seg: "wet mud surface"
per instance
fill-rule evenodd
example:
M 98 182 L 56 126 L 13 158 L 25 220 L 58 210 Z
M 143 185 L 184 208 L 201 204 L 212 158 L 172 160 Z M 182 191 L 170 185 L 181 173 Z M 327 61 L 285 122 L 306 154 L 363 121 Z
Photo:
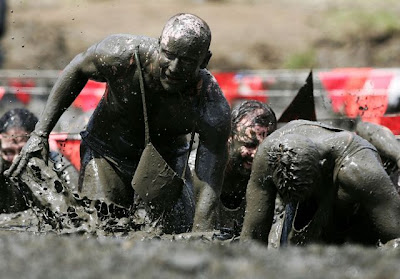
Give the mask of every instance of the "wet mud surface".
M 340 247 L 311 245 L 303 248 L 295 247 L 278 250 L 268 249 L 256 243 L 224 242 L 209 241 L 209 237 L 180 238 L 150 239 L 139 233 L 135 236 L 118 238 L 114 237 L 92 237 L 73 235 L 36 234 L 32 233 L 0 230 L 0 265 L 4 278 L 197 278 L 399 278 L 400 267 L 398 265 L 400 254 L 399 249 L 387 248 L 365 248 L 358 246 L 344 246 Z
M 57 187 L 56 180 L 52 174 L 45 178 L 46 170 L 39 160 L 31 159 L 31 167 L 40 166 L 40 175 L 36 176 L 27 171 L 20 179 L 29 183 L 29 188 L 36 201 L 32 208 L 22 212 L 10 214 L 0 214 L 0 267 L 4 278 L 364 278 L 399 278 L 400 267 L 398 263 L 400 259 L 400 251 L 397 247 L 400 243 L 395 241 L 382 247 L 365 247 L 353 245 L 335 246 L 311 245 L 304 247 L 269 248 L 259 243 L 254 242 L 244 243 L 220 232 L 200 232 L 171 235 L 164 233 L 150 223 L 144 222 L 140 228 L 130 226 L 126 218 L 100 214 L 102 210 L 83 204 Z M 41 185 L 39 176 L 47 182 Z M 139 215 L 133 221 L 137 225 Z M 43 206 L 48 210 L 39 210 Z
M 126 219 L 100 214 L 101 210 L 88 210 L 93 207 L 80 204 L 70 196 L 49 187 L 56 181 L 52 175 L 48 177 L 45 189 L 27 171 L 22 179 L 30 182 L 30 190 L 36 200 L 36 206 L 18 213 L 0 214 L 0 266 L 4 278 L 399 278 L 400 268 L 398 264 L 400 257 L 400 250 L 396 248 L 400 242 L 394 242 L 383 247 L 335 246 L 312 245 L 304 247 L 269 248 L 257 242 L 244 243 L 220 232 L 198 232 L 172 235 L 164 233 L 145 221 L 140 228 L 130 226 Z M 40 174 L 43 180 L 46 168 L 42 166 Z M 46 210 L 35 207 L 46 205 Z M 139 215 L 133 221 L 137 225 Z M 68 205 L 69 209 L 62 208 Z

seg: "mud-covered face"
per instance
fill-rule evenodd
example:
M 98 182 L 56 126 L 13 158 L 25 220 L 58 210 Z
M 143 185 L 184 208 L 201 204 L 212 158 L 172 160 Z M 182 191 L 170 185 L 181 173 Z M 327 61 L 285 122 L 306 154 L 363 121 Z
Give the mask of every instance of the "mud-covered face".
M 259 145 L 272 131 L 269 131 L 268 127 L 262 126 L 252 123 L 252 119 L 249 119 L 249 117 L 245 117 L 238 123 L 236 132 L 230 139 L 230 159 L 231 161 L 238 171 L 244 175 L 250 175 L 253 161 L 256 152 Z
M 160 39 L 160 52 L 159 56 L 160 74 L 160 80 L 164 89 L 169 92 L 180 92 L 189 86 L 197 82 L 198 78 L 199 72 L 207 55 L 208 51 L 203 44 L 198 42 L 201 39 L 195 37 L 191 34 L 186 34 L 175 31 L 164 30 L 164 31 Z
M 22 148 L 26 143 L 30 135 L 25 130 L 18 128 L 12 128 L 6 132 L 2 133 L 0 138 L 1 140 L 1 146 L 0 151 L 2 158 L 7 166 L 8 166 L 12 163 L 14 159 L 20 152 Z

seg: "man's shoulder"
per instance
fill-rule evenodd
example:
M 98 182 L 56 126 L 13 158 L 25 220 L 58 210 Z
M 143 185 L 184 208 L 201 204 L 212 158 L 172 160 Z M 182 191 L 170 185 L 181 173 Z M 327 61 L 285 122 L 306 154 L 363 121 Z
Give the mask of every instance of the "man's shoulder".
M 157 43 L 157 39 L 144 36 L 127 34 L 113 34 L 106 37 L 102 40 L 96 44 L 95 50 L 95 54 L 99 57 L 114 58 L 121 60 L 128 57 L 132 57 L 136 46 L 140 45 L 141 49 L 146 49 L 153 45 Z
M 200 69 L 199 73 L 201 78 L 203 82 L 203 86 L 207 91 L 216 90 L 221 91 L 217 81 L 210 71 L 207 69 Z
M 202 69 L 200 70 L 200 74 L 202 81 L 202 89 L 203 93 L 205 96 L 206 102 L 217 103 L 229 109 L 229 105 L 217 81 L 213 75 L 206 69 Z

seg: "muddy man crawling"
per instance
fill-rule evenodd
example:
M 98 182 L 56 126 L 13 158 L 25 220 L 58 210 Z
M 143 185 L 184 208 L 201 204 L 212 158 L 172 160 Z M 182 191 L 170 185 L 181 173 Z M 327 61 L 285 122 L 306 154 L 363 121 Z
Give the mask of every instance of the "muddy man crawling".
M 275 198 L 278 193 L 291 210 L 286 215 L 286 229 L 283 233 L 283 238 L 293 244 L 302 244 L 317 242 L 338 244 L 352 242 L 374 245 L 380 241 L 384 243 L 392 239 L 400 237 L 400 197 L 385 170 L 375 147 L 367 141 L 354 133 L 335 128 L 316 122 L 297 120 L 289 123 L 268 136 L 259 147 L 253 162 L 252 172 L 247 189 L 246 199 L 247 203 L 243 228 L 241 234 L 241 240 L 256 239 L 266 242 L 273 218 Z
M 89 79 L 107 83 L 106 91 L 90 120 L 85 131 L 81 133 L 82 138 L 81 153 L 80 194 L 91 199 L 104 199 L 129 208 L 134 200 L 134 190 L 130 184 L 145 145 L 144 107 L 141 94 L 140 77 L 143 77 L 150 138 L 152 143 L 167 162 L 179 175 L 184 171 L 188 149 L 186 135 L 195 129 L 200 139 L 196 161 L 194 183 L 199 183 L 200 197 L 195 211 L 189 168 L 186 173 L 187 181 L 172 214 L 175 224 L 173 231 L 180 232 L 189 230 L 194 222 L 194 230 L 204 230 L 213 229 L 216 220 L 215 211 L 220 193 L 224 170 L 227 159 L 227 141 L 230 129 L 230 109 L 215 79 L 206 68 L 211 56 L 209 49 L 211 38 L 211 32 L 206 22 L 196 16 L 189 14 L 178 14 L 167 21 L 159 39 L 141 36 L 123 34 L 111 35 L 76 56 L 62 72 L 52 90 L 40 120 L 18 159 L 10 168 L 9 174 L 16 176 L 22 171 L 30 157 L 40 154 L 46 159 L 49 134 L 63 113 L 79 94 Z M 138 51 L 136 56 L 134 51 L 138 45 Z

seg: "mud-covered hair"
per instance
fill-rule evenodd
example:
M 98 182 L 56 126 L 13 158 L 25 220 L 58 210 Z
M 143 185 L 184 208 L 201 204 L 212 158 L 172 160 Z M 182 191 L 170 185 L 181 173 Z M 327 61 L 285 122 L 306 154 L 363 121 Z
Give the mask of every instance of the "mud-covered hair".
M 20 128 L 24 130 L 29 133 L 30 133 L 34 130 L 35 126 L 38 121 L 38 119 L 33 113 L 28 110 L 24 108 L 16 108 L 6 112 L 0 119 L 0 133 L 2 133 L 6 132 L 12 128 Z
M 269 128 L 267 129 L 271 132 L 275 131 L 277 127 L 277 120 L 274 112 L 270 106 L 264 103 L 254 100 L 250 100 L 244 102 L 237 106 L 232 109 L 231 116 L 231 124 L 232 130 L 231 132 L 233 136 L 237 131 L 237 127 L 240 121 L 246 116 L 256 111 L 263 110 L 260 114 L 255 115 L 255 116 L 252 120 L 252 124 L 261 126 Z
M 195 38 L 192 42 L 193 44 L 200 43 L 205 50 L 209 49 L 211 41 L 211 31 L 208 25 L 204 20 L 197 16 L 189 13 L 179 13 L 169 19 L 165 25 L 162 31 L 162 38 L 164 35 L 164 39 L 171 37 L 178 37 L 182 36 Z M 162 43 L 166 43 L 161 40 Z
M 285 135 L 276 140 L 268 152 L 268 167 L 272 170 L 272 178 L 280 195 L 285 202 L 292 201 L 302 201 L 312 192 L 315 184 L 319 182 L 321 177 L 320 160 L 320 154 L 315 144 L 306 137 L 298 135 Z

